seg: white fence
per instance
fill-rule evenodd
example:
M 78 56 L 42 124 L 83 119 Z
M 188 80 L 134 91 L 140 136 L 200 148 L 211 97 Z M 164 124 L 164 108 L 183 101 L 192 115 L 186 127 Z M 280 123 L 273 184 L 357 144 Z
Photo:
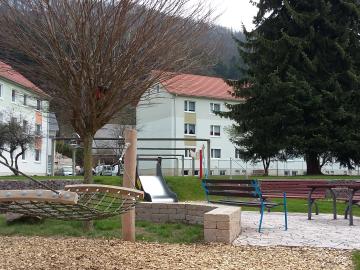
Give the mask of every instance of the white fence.
M 239 159 L 234 159 L 230 158 L 228 159 L 211 159 L 211 166 L 209 174 L 212 175 L 221 175 L 234 176 L 241 175 L 246 176 L 263 175 L 264 169 L 262 163 L 253 164 L 249 162 L 245 162 Z M 274 176 L 293 176 L 306 175 L 306 165 L 305 161 L 299 159 L 297 160 L 290 160 L 286 162 L 276 161 L 272 161 L 269 168 L 269 175 Z M 350 170 L 340 167 L 339 164 L 329 164 L 331 165 L 324 166 L 322 170 L 324 174 L 331 175 L 360 175 L 360 169 Z M 182 162 L 180 158 L 177 162 L 163 162 L 163 171 L 164 175 L 182 175 Z M 184 159 L 184 175 L 198 175 L 200 168 L 199 160 L 195 160 L 194 165 L 192 159 Z M 207 171 L 205 167 L 204 175 Z

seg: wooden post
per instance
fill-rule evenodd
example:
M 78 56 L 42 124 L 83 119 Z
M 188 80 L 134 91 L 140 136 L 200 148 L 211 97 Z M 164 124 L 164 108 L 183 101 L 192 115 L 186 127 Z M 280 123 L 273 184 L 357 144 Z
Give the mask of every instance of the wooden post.
M 125 143 L 130 143 L 130 145 L 125 153 L 124 164 L 123 186 L 129 188 L 135 188 L 136 169 L 136 165 L 137 159 L 136 161 L 137 152 L 136 154 L 137 144 L 137 131 L 134 129 L 125 129 Z M 123 240 L 135 242 L 135 208 L 122 215 L 122 236 Z

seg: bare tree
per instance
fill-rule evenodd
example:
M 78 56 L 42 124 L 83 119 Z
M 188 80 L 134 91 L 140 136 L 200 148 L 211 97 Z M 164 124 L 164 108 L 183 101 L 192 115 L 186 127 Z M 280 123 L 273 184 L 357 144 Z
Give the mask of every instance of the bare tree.
M 48 93 L 56 104 L 62 107 L 76 132 L 80 135 L 84 145 L 84 181 L 88 183 L 92 182 L 92 158 L 91 147 L 94 134 L 118 112 L 128 105 L 136 106 L 143 93 L 156 82 L 171 74 L 163 71 L 177 72 L 196 68 L 201 61 L 204 50 L 204 38 L 211 22 L 212 12 L 206 9 L 204 4 L 191 5 L 192 0 L 22 0 L 0 0 L 0 45 L 22 54 L 35 63 L 37 75 L 42 77 L 48 84 Z
M 29 148 L 33 147 L 37 140 L 41 140 L 41 134 L 32 132 L 30 126 L 25 120 L 22 125 L 17 121 L 12 118 L 8 122 L 0 123 L 0 157 L 3 163 L 11 167 L 16 169 L 11 171 L 17 176 L 19 168 L 18 165 L 18 160 Z

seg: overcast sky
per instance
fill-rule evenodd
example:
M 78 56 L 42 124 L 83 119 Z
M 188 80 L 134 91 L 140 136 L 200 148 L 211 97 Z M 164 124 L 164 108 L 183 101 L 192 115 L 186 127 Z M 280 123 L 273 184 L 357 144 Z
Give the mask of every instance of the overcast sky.
M 248 0 L 207 0 L 212 7 L 216 9 L 216 14 L 221 14 L 217 22 L 219 24 L 231 28 L 235 30 L 242 30 L 242 22 L 245 26 L 249 30 L 253 28 L 252 20 L 254 16 L 255 16 L 257 12 L 257 8 L 251 5 Z

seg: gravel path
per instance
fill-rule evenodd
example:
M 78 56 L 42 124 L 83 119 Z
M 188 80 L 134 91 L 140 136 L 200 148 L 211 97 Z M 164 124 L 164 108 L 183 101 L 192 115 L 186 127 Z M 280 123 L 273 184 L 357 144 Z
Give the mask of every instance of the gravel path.
M 247 246 L 239 247 L 227 245 L 205 245 L 201 244 L 195 245 L 159 244 L 139 242 L 134 244 L 115 240 L 108 240 L 73 238 L 11 237 L 0 237 L 0 269 L 52 269 L 90 269 L 169 269 L 173 270 L 184 269 L 248 269 L 284 270 L 289 269 L 352 269 L 351 256 L 351 251 L 325 249 L 278 247 L 253 247 Z

